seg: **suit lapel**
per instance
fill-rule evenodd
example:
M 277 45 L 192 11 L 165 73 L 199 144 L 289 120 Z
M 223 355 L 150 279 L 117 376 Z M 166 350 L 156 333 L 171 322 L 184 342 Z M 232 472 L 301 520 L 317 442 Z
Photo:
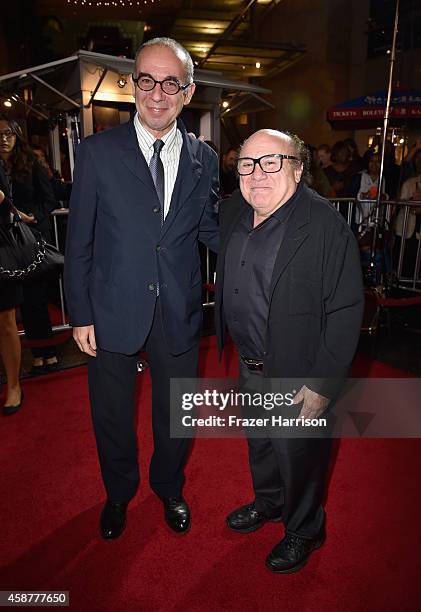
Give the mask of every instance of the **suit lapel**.
M 133 121 L 129 121 L 126 125 L 127 127 L 127 131 L 123 132 L 124 140 L 122 144 L 123 151 L 121 158 L 123 162 L 137 179 L 138 179 L 148 188 L 153 192 L 156 193 L 152 177 L 144 157 L 140 150 Z
M 220 248 L 219 253 L 225 256 L 226 249 L 232 234 L 235 228 L 238 224 L 242 215 L 243 215 L 249 205 L 248 205 L 244 199 L 236 209 L 230 221 L 228 222 L 226 232 L 225 230 L 224 235 L 221 239 Z
M 309 201 L 301 185 L 296 200 L 293 204 L 294 208 L 286 230 L 286 234 L 277 254 L 273 271 L 269 295 L 271 301 L 274 289 L 279 279 L 297 252 L 308 236 L 308 226 L 310 219 Z
M 188 201 L 202 175 L 203 167 L 197 156 L 197 143 L 189 137 L 182 122 L 178 120 L 177 125 L 182 135 L 183 141 L 176 181 L 174 187 L 169 211 L 161 230 L 161 239 L 167 233 L 181 209 Z M 156 192 L 152 177 L 145 159 L 140 150 L 133 121 L 126 123 L 127 129 L 122 131 L 123 141 L 121 145 L 122 149 L 122 161 L 134 176 L 138 179 L 156 196 Z
M 182 207 L 186 204 L 201 178 L 203 167 L 198 158 L 196 152 L 197 145 L 192 138 L 188 136 L 185 128 L 182 122 L 178 120 L 177 125 L 182 135 L 183 141 L 176 181 L 174 187 L 169 211 L 162 228 L 161 235 L 161 239 L 168 231 L 174 222 Z

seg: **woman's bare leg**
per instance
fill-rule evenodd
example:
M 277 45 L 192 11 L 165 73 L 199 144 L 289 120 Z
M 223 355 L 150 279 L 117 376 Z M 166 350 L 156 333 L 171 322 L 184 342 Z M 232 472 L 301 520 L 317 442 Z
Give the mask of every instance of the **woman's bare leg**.
M 16 323 L 15 308 L 0 312 L 0 353 L 6 373 L 7 381 L 7 393 L 5 406 L 12 406 L 20 403 L 21 399 L 21 390 L 19 378 L 21 358 L 21 346 Z

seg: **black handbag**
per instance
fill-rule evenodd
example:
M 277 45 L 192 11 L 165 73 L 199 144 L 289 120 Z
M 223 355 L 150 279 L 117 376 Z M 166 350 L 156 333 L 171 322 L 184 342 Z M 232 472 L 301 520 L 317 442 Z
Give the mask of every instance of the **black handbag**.
M 64 264 L 64 257 L 57 248 L 47 243 L 38 230 L 31 230 L 16 214 L 14 222 L 8 225 L 0 225 L 0 280 L 16 280 L 33 279 L 51 272 L 59 273 Z

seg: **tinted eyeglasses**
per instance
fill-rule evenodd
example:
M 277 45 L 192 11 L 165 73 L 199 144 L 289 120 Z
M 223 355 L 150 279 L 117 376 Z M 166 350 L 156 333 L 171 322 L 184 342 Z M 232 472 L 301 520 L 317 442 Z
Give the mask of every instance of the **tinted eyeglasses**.
M 177 94 L 181 90 L 185 90 L 192 84 L 181 85 L 178 80 L 172 78 L 168 78 L 161 81 L 156 80 L 150 75 L 141 73 L 136 77 L 132 74 L 132 79 L 139 89 L 143 91 L 152 91 L 158 83 L 159 84 L 163 92 L 169 95 L 173 95 Z
M 257 163 L 263 172 L 268 173 L 274 173 L 279 172 L 282 168 L 284 158 L 285 159 L 291 159 L 300 161 L 299 157 L 283 154 L 268 154 L 270 155 L 265 155 L 259 158 L 242 157 L 237 159 L 237 171 L 240 176 L 244 176 L 253 174 Z
M 10 140 L 16 135 L 13 130 L 9 129 L 4 129 L 6 130 L 0 130 L 0 139 L 5 138 L 6 140 Z

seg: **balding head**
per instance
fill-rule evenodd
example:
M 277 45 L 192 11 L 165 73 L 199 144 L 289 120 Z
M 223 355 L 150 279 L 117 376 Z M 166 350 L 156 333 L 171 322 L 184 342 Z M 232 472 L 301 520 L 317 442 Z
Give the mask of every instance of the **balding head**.
M 240 177 L 240 188 L 243 196 L 255 211 L 255 221 L 257 225 L 289 200 L 295 192 L 300 181 L 303 170 L 303 166 L 300 148 L 301 141 L 294 135 L 271 129 L 266 129 L 258 131 L 246 140 L 241 149 L 240 158 L 249 158 L 256 160 L 268 155 L 285 155 L 294 157 L 297 159 L 282 159 L 282 169 L 278 172 L 264 172 L 257 163 L 252 174 Z M 274 158 L 274 162 L 278 163 L 278 158 Z

